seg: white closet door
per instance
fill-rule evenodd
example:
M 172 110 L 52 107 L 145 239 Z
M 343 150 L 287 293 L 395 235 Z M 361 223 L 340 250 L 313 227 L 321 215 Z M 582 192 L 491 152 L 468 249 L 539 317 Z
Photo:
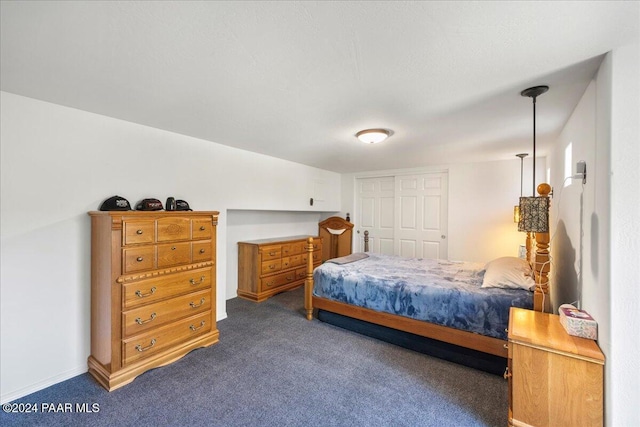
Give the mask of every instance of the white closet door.
M 396 220 L 394 234 L 395 254 L 405 257 L 440 259 L 446 259 L 448 254 L 448 248 L 446 236 L 447 230 L 447 194 L 448 182 L 446 173 L 428 173 L 430 174 L 409 175 L 397 176 L 395 180 L 395 204 Z
M 358 200 L 356 217 L 357 221 L 356 234 L 360 243 L 359 251 L 364 251 L 364 230 L 369 231 L 369 248 L 371 252 L 389 254 L 394 254 L 394 236 L 395 218 L 394 214 L 395 204 L 394 196 L 395 188 L 394 177 L 378 177 L 357 179 L 357 194 Z
M 445 172 L 385 177 L 365 178 L 357 179 L 356 234 L 360 243 L 359 251 L 364 251 L 364 230 L 369 231 L 369 248 L 371 252 L 399 255 L 404 257 L 435 258 L 446 259 L 448 255 L 447 234 L 448 176 Z

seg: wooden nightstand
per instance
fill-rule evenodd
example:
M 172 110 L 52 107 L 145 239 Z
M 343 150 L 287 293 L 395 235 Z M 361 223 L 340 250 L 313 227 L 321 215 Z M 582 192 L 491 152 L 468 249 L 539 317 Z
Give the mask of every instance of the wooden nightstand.
M 509 426 L 581 426 L 603 426 L 603 379 L 604 357 L 595 341 L 569 335 L 560 324 L 559 316 L 518 308 L 511 308 L 508 333 L 508 370 L 505 374 L 509 381 Z

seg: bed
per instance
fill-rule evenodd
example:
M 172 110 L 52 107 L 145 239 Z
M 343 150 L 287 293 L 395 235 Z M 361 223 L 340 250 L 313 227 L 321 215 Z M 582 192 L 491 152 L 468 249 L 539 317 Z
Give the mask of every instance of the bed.
M 307 319 L 312 320 L 314 311 L 354 321 L 356 325 L 376 325 L 387 330 L 426 338 L 432 343 L 450 345 L 470 350 L 472 353 L 507 358 L 506 331 L 509 308 L 513 306 L 549 312 L 548 274 L 549 270 L 549 233 L 526 233 L 526 259 L 502 257 L 486 264 L 432 260 L 409 259 L 365 252 L 348 255 L 329 260 L 314 270 L 312 265 L 308 265 L 305 286 L 305 307 Z M 519 278 L 508 284 L 509 290 L 499 282 L 523 271 L 528 268 L 532 277 Z M 551 187 L 542 183 L 537 189 L 542 197 L 548 197 Z M 333 230 L 339 229 L 339 224 L 332 220 Z M 310 237 L 307 247 L 312 249 Z

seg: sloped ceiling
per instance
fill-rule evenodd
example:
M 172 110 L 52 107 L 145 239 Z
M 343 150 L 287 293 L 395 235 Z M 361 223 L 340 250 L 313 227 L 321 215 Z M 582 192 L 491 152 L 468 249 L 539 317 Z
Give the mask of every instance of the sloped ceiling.
M 638 37 L 640 17 L 639 2 L 463 2 L 214 2 L 2 1 L 1 12 L 1 90 L 338 172 L 417 167 L 433 164 L 518 158 L 514 154 L 532 151 L 532 101 L 519 95 L 524 88 L 542 84 L 550 85 L 550 91 L 537 99 L 538 155 L 545 155 L 545 148 L 559 132 L 597 70 L 605 53 Z M 354 138 L 357 131 L 371 127 L 392 129 L 393 135 L 380 145 L 366 145 Z

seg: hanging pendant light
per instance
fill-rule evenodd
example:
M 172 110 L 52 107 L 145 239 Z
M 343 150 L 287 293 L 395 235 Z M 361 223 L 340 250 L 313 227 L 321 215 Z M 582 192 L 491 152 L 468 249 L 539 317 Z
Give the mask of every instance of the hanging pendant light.
M 522 197 L 523 189 L 523 161 L 524 157 L 528 156 L 528 153 L 519 153 L 521 154 L 516 154 L 516 157 L 519 157 L 521 161 L 521 186 L 520 197 Z M 520 217 L 520 212 L 519 205 L 515 205 L 514 208 L 514 223 L 519 223 Z
M 520 215 L 518 225 L 518 231 L 546 233 L 549 229 L 549 219 L 548 215 L 549 199 L 546 197 L 535 197 L 536 181 L 535 177 L 536 173 L 536 97 L 547 92 L 549 88 L 548 86 L 535 86 L 522 91 L 521 96 L 532 98 L 533 106 L 533 191 L 532 197 L 520 197 L 519 210 Z

